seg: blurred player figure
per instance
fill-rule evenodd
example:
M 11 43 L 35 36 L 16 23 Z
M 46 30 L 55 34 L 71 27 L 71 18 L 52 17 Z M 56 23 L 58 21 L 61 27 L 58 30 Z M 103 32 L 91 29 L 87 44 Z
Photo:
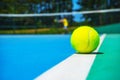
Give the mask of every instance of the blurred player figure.
M 65 18 L 64 18 L 60 20 L 55 20 L 55 22 L 63 23 L 64 27 L 63 28 L 65 31 L 66 34 L 68 31 L 68 20 Z
M 64 18 L 60 20 L 57 22 L 62 22 L 64 26 L 64 28 L 63 26 L 64 30 L 67 30 L 68 24 L 68 22 L 66 18 Z

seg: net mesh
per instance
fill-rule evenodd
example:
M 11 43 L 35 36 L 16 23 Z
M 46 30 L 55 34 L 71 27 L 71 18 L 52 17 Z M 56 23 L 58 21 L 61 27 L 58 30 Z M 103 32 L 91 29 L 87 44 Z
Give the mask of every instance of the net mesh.
M 70 12 L 54 13 L 48 13 L 32 14 L 0 14 L 0 30 L 14 30 L 10 33 L 14 32 L 15 34 L 16 30 L 24 30 L 30 29 L 32 30 L 27 32 L 27 33 L 31 32 L 32 33 L 37 33 L 35 32 L 40 33 L 38 32 L 43 31 L 47 30 L 46 31 L 50 28 L 57 33 L 60 31 L 55 29 L 60 29 L 60 28 L 62 29 L 64 24 L 55 22 L 56 19 L 59 20 L 63 18 L 66 18 L 68 20 L 69 26 L 68 24 L 68 29 L 73 29 L 79 26 L 84 25 L 88 25 L 96 27 L 97 26 L 105 25 L 109 24 L 118 23 L 120 22 L 120 18 L 119 13 L 120 15 L 120 9 L 118 8 L 116 9 L 110 9 L 100 10 L 84 11 Z M 23 32 L 25 33 L 27 31 Z M 53 30 L 54 29 L 56 30 Z

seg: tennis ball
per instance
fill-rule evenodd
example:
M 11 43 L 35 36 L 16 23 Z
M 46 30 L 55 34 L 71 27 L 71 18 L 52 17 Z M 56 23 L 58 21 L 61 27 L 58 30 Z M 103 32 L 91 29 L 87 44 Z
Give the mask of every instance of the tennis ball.
M 96 49 L 99 44 L 100 39 L 99 35 L 96 30 L 91 27 L 87 26 L 83 26 L 79 27 L 73 31 L 72 35 L 71 36 L 71 40 L 70 41 L 72 46 L 77 52 L 82 53 L 90 53 Z

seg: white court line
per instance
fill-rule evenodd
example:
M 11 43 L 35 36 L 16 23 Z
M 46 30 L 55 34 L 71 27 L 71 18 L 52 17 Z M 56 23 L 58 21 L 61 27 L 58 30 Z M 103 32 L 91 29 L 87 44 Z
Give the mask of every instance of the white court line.
M 35 80 L 85 80 L 93 63 L 96 56 L 96 53 L 95 55 L 91 54 L 73 54 L 73 55 L 61 62 L 57 65 L 47 71 L 41 75 L 34 79 Z M 95 51 L 96 52 L 98 51 L 106 35 L 107 34 L 103 34 L 100 38 L 100 43 L 98 47 Z

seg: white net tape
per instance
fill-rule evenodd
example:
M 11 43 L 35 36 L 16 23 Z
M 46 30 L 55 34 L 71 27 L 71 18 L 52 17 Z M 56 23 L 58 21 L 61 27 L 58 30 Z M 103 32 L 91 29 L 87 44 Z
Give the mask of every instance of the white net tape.
M 69 15 L 82 14 L 87 14 L 98 13 L 102 13 L 115 12 L 119 12 L 120 10 L 120 8 L 116 8 L 118 9 L 111 9 L 99 10 L 85 11 L 81 11 L 77 12 L 79 11 L 75 12 L 69 12 L 55 13 L 47 13 L 33 14 L 0 14 L 0 17 L 33 17 L 46 16 L 54 16 L 65 15 Z

